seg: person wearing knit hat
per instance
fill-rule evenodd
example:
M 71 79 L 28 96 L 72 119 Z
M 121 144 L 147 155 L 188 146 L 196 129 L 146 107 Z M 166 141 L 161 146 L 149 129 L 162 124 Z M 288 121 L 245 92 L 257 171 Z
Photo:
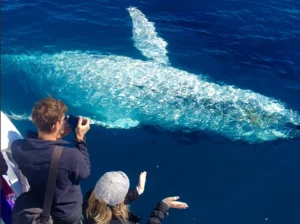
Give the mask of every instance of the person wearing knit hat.
M 130 183 L 128 178 L 126 174 L 124 172 L 118 171 L 120 172 L 108 172 L 103 175 L 99 180 L 96 185 L 94 190 L 95 198 L 100 201 L 100 200 L 104 201 L 107 205 L 112 206 L 116 206 L 122 202 L 126 196 L 128 192 Z
M 127 205 L 138 199 L 140 195 L 144 192 L 147 172 L 142 172 L 139 177 L 139 182 L 137 186 L 133 189 L 129 189 L 130 185 L 129 179 L 125 173 L 121 171 L 112 171 L 110 172 L 106 172 L 97 182 L 94 189 L 87 192 L 84 198 L 83 209 L 84 223 L 89 224 L 97 224 L 124 223 L 120 220 L 127 220 L 132 221 L 128 223 L 138 223 L 141 219 L 128 210 Z
M 84 199 L 83 208 L 84 224 L 138 224 L 142 220 L 128 209 L 127 205 L 138 199 L 140 195 L 144 192 L 147 174 L 146 172 L 142 172 L 139 177 L 139 184 L 134 188 L 129 190 L 130 184 L 129 179 L 125 173 L 121 171 L 113 171 L 109 172 L 106 172 L 97 182 L 94 189 L 90 190 L 85 196 Z M 188 207 L 186 203 L 178 202 L 179 197 L 169 197 L 159 202 L 153 211 L 147 223 L 150 224 L 160 224 L 164 217 L 168 215 L 169 208 L 173 208 L 184 209 Z

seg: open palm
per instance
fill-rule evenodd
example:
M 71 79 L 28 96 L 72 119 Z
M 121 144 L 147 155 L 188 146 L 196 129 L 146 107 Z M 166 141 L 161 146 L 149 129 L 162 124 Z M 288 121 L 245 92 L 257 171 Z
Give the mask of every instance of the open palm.
M 147 172 L 143 171 L 145 172 L 143 172 L 140 174 L 138 186 L 140 190 L 140 193 L 143 193 L 145 188 L 146 180 Z

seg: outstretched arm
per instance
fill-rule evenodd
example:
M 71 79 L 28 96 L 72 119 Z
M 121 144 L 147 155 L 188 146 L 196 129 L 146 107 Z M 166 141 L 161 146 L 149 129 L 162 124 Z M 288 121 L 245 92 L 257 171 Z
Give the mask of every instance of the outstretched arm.
M 159 202 L 161 203 L 158 203 L 154 210 L 153 210 L 147 223 L 148 224 L 161 224 L 163 219 L 168 215 L 168 212 L 169 208 L 167 204 L 163 202 Z
M 80 179 L 82 180 L 88 178 L 90 174 L 91 168 L 90 162 L 89 155 L 86 144 L 83 142 L 77 142 L 76 145 L 76 147 L 78 150 L 72 152 L 73 168 L 72 170 L 74 174 L 75 179 Z
M 161 224 L 163 219 L 168 215 L 169 208 L 185 209 L 189 206 L 187 204 L 182 202 L 178 202 L 179 197 L 178 196 L 176 197 L 171 197 L 165 198 L 162 202 L 158 203 L 156 207 L 151 214 L 147 224 Z
M 138 199 L 140 195 L 144 192 L 146 180 L 147 172 L 146 173 L 145 171 L 140 174 L 139 181 L 138 185 L 134 188 L 129 190 L 128 193 L 125 198 L 124 202 L 125 204 L 129 204 L 133 202 Z
M 79 116 L 78 126 L 77 124 L 76 133 L 76 147 L 80 153 L 76 153 L 74 150 L 73 159 L 73 169 L 74 175 L 76 179 L 86 179 L 90 174 L 90 168 L 91 170 L 90 163 L 89 154 L 87 148 L 87 146 L 85 142 L 85 136 L 88 131 L 90 128 L 90 122 L 88 119 L 84 119 L 80 117 Z

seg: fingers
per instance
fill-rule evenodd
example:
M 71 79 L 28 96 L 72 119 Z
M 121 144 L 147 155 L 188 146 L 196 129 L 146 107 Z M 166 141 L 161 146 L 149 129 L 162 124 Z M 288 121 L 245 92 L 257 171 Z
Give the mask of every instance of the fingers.
M 174 201 L 175 202 L 172 202 L 170 207 L 173 208 L 180 209 L 184 209 L 188 208 L 188 207 L 187 203 Z
M 146 179 L 147 173 L 146 171 L 142 172 L 141 171 L 139 178 L 140 176 L 140 180 L 141 178 L 144 179 L 142 178 Z
M 143 193 L 145 189 L 146 179 L 147 172 L 145 171 L 144 171 L 140 173 L 139 180 L 137 187 L 138 187 L 138 191 L 139 195 Z
M 87 120 L 86 125 L 90 126 L 90 120 L 89 119 L 85 119 Z
M 141 172 L 139 178 L 139 186 L 143 188 L 144 188 L 146 180 L 147 172 L 145 171 L 143 172 Z
M 90 122 L 89 119 L 84 119 L 81 117 L 79 117 L 78 123 L 76 131 L 76 135 L 77 139 L 83 140 L 85 135 L 89 130 L 90 128 L 90 124 L 89 126 Z M 84 120 L 84 125 L 83 123 Z
M 175 197 L 172 197 L 166 198 L 170 201 L 175 201 L 179 199 L 179 196 L 173 196 Z
M 77 128 L 78 127 L 84 127 L 82 126 L 89 127 L 90 125 L 90 120 L 85 118 L 84 119 L 81 117 L 79 117 L 78 124 Z
M 178 200 L 179 198 L 179 196 L 175 196 L 173 197 L 169 197 L 162 200 L 170 206 L 170 204 L 174 201 Z
M 183 202 L 176 201 L 179 199 L 179 196 L 175 196 L 173 197 L 169 197 L 164 199 L 163 202 L 167 204 L 170 208 L 183 209 L 189 208 L 188 207 L 187 203 Z
M 142 172 L 141 172 L 140 176 L 146 176 L 148 174 L 146 173 L 148 172 L 144 171 Z
M 79 118 L 78 122 L 77 127 L 81 127 L 82 125 L 82 117 L 79 117 Z

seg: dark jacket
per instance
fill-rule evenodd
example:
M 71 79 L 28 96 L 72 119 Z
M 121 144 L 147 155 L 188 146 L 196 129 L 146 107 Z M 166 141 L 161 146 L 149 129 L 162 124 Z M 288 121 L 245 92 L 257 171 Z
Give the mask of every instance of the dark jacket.
M 153 210 L 147 223 L 148 224 L 161 224 L 163 219 L 168 215 L 168 212 L 169 208 L 167 204 L 163 202 L 159 202 L 161 203 L 158 203 L 154 210 Z
M 8 169 L 8 167 L 4 158 L 2 152 L 0 152 L 0 175 L 2 175 L 6 173 Z
M 77 143 L 76 148 L 68 147 L 64 147 L 61 157 L 58 170 L 56 185 L 51 212 L 51 215 L 55 218 L 64 218 L 76 216 L 80 217 L 82 201 L 82 194 L 79 182 L 80 180 L 85 179 L 90 175 L 90 163 L 89 156 L 86 145 L 83 143 Z M 32 138 L 27 138 L 14 141 L 11 148 L 12 152 L 12 156 L 15 161 L 24 175 L 28 180 L 30 187 L 29 194 L 40 206 L 42 209 L 48 176 L 49 168 L 54 148 L 57 145 L 63 146 L 71 143 L 61 140 L 56 141 L 46 140 L 40 140 Z
M 168 209 L 169 211 L 168 205 L 162 202 L 160 202 L 153 211 L 147 223 L 148 224 L 160 224 L 164 217 L 168 214 Z M 124 221 L 114 216 L 112 218 L 111 224 L 136 224 L 140 223 L 141 219 L 141 218 L 135 215 L 131 212 L 129 212 L 129 216 L 128 220 Z M 86 217 L 86 210 L 88 206 L 88 200 L 93 190 L 89 190 L 91 191 L 87 192 L 84 198 L 83 207 L 84 224 L 95 224 L 93 220 L 89 218 L 88 220 Z M 139 196 L 138 192 L 136 188 L 130 190 L 125 198 L 124 203 L 127 205 L 133 202 L 139 198 Z

